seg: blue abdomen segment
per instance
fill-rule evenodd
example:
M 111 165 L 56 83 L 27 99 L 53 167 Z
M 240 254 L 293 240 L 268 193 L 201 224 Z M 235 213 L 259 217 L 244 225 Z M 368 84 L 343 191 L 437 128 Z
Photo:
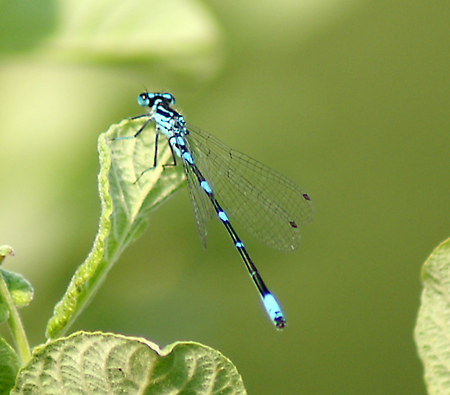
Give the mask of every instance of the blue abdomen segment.
M 270 292 L 262 297 L 263 303 L 266 310 L 270 318 L 274 324 L 278 329 L 283 329 L 286 325 L 286 321 L 279 305 L 274 296 Z

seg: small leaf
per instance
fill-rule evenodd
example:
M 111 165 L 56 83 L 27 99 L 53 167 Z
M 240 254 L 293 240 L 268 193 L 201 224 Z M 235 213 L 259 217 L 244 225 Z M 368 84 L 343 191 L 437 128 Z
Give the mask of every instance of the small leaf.
M 19 361 L 17 355 L 13 349 L 4 339 L 0 337 L 0 395 L 5 395 L 9 394 L 11 390 L 14 386 L 16 378 L 19 368 Z
M 439 245 L 424 264 L 422 272 L 422 280 L 424 287 L 421 299 L 421 305 L 415 330 L 415 338 L 420 356 L 425 368 L 425 378 L 429 394 L 450 394 L 450 238 Z
M 8 271 L 2 268 L 0 268 L 2 274 L 15 306 L 19 307 L 23 307 L 28 305 L 32 301 L 34 294 L 33 288 L 29 282 L 21 275 L 17 273 Z M 0 323 L 6 321 L 9 317 L 10 314 L 8 306 L 0 296 Z
M 164 168 L 164 164 L 173 163 L 172 154 L 166 139 L 160 139 L 158 147 L 158 159 L 157 166 L 146 173 L 136 181 L 143 171 L 148 169 L 153 163 L 155 144 L 155 128 L 149 126 L 136 138 L 113 140 L 117 137 L 132 136 L 144 125 L 146 119 L 124 120 L 119 125 L 114 125 L 105 133 L 100 135 L 98 145 L 101 169 L 98 178 L 102 210 L 98 233 L 92 249 L 86 260 L 77 270 L 63 298 L 55 308 L 54 314 L 47 326 L 47 338 L 55 338 L 63 334 L 76 317 L 86 306 L 105 279 L 108 272 L 126 247 L 144 231 L 150 212 L 185 184 L 182 166 Z
M 0 269 L 2 273 L 13 299 L 14 303 L 17 307 L 23 307 L 28 305 L 32 300 L 34 295 L 34 291 L 30 283 L 20 274 L 2 269 Z
M 142 338 L 133 338 L 97 332 L 93 333 L 78 332 L 68 337 L 52 341 L 34 350 L 31 362 L 20 371 L 15 389 L 10 394 L 60 394 L 64 393 L 77 394 L 165 394 L 178 395 L 203 394 L 220 395 L 246 394 L 241 377 L 232 363 L 218 351 L 194 342 L 179 342 L 160 350 L 158 346 Z

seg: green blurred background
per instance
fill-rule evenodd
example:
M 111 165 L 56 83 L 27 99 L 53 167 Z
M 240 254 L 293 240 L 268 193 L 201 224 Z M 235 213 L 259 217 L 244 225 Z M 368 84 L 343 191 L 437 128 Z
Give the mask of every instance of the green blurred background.
M 17 255 L 6 260 L 5 268 L 24 274 L 35 287 L 35 300 L 21 313 L 32 346 L 44 341 L 45 325 L 77 266 L 86 258 L 95 237 L 100 209 L 96 180 L 99 167 L 96 149 L 97 136 L 118 120 L 141 113 L 135 98 L 144 89 L 172 92 L 188 121 L 214 134 L 229 145 L 273 167 L 301 185 L 315 201 L 316 221 L 303 228 L 303 246 L 291 255 L 272 251 L 241 232 L 252 256 L 285 310 L 289 323 L 285 332 L 277 332 L 268 320 L 248 275 L 226 232 L 216 220 L 211 225 L 209 247 L 205 252 L 199 240 L 186 188 L 153 214 L 144 236 L 125 252 L 93 302 L 70 329 L 110 331 L 143 336 L 163 346 L 177 340 L 195 340 L 220 350 L 236 364 L 250 394 L 424 394 L 423 369 L 413 342 L 413 330 L 419 305 L 421 265 L 434 248 L 449 235 L 449 113 L 450 9 L 448 1 L 278 0 L 274 2 L 227 0 L 30 1 L 18 0 L 0 4 L 0 145 L 1 149 L 0 244 L 10 244 Z

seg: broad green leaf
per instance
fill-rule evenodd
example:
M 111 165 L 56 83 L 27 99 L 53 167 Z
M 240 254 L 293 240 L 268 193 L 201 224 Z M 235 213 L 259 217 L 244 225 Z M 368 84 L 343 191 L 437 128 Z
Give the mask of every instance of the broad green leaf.
M 131 1 L 115 0 L 60 0 L 58 4 L 58 23 L 53 35 L 42 48 L 54 57 L 61 58 L 97 59 L 104 61 L 137 61 L 160 60 L 179 68 L 195 67 L 216 66 L 218 51 L 221 47 L 222 33 L 217 22 L 204 3 L 197 0 L 135 0 Z
M 134 0 L 130 1 L 114 0 L 61 0 L 57 1 L 41 0 L 26 1 L 18 0 L 2 2 L 0 17 L 0 53 L 24 51 L 34 49 L 34 54 L 39 54 L 56 59 L 89 61 L 130 62 L 155 60 L 178 69 L 202 72 L 203 79 L 206 73 L 216 70 L 222 58 L 223 46 L 223 33 L 214 14 L 205 3 L 197 0 Z
M 223 395 L 246 394 L 241 377 L 232 363 L 218 351 L 194 342 L 178 342 L 161 350 L 157 345 L 141 338 L 132 338 L 119 335 L 96 332 L 92 333 L 78 332 L 68 337 L 52 341 L 35 349 L 31 362 L 20 371 L 16 386 L 10 395 L 25 394 L 114 394 L 191 395 L 198 394 Z
M 9 394 L 11 390 L 14 386 L 16 378 L 19 368 L 19 363 L 18 356 L 12 348 L 4 339 L 0 337 L 0 395 L 5 395 Z
M 164 167 L 165 164 L 174 162 L 166 139 L 160 139 L 158 149 L 158 160 L 157 167 L 147 172 L 136 182 L 137 178 L 145 170 L 152 166 L 154 155 L 155 129 L 150 126 L 136 138 L 117 140 L 112 139 L 122 136 L 133 136 L 145 122 L 145 118 L 136 120 L 125 120 L 111 128 L 99 137 L 98 148 L 100 155 L 100 172 L 98 178 L 102 209 L 98 233 L 92 249 L 86 260 L 77 270 L 63 298 L 55 308 L 54 314 L 47 325 L 47 338 L 55 338 L 62 335 L 80 312 L 84 309 L 105 279 L 107 274 L 124 249 L 142 233 L 145 228 L 149 214 L 172 194 L 184 185 L 184 173 L 181 166 Z
M 421 300 L 421 305 L 415 330 L 415 338 L 420 356 L 425 368 L 425 378 L 429 395 L 450 394 L 450 238 L 437 247 L 425 263 L 422 272 L 423 290 Z

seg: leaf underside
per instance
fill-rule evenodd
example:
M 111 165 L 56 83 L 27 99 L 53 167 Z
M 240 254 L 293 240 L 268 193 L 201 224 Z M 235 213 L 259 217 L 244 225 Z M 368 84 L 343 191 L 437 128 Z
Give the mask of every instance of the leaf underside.
M 48 323 L 46 334 L 48 339 L 54 339 L 64 334 L 70 325 L 87 305 L 105 279 L 108 272 L 127 246 L 139 237 L 145 229 L 150 212 L 184 185 L 184 173 L 182 167 L 163 167 L 173 161 L 167 140 L 161 138 L 158 145 L 158 159 L 156 167 L 146 172 L 136 181 L 139 176 L 153 164 L 155 137 L 155 128 L 149 125 L 137 138 L 121 139 L 114 138 L 133 136 L 145 122 L 146 118 L 132 120 L 125 120 L 113 126 L 99 137 L 98 146 L 100 157 L 100 171 L 98 177 L 99 190 L 102 208 L 98 232 L 90 254 L 74 275 L 63 298 L 55 308 L 53 316 Z

